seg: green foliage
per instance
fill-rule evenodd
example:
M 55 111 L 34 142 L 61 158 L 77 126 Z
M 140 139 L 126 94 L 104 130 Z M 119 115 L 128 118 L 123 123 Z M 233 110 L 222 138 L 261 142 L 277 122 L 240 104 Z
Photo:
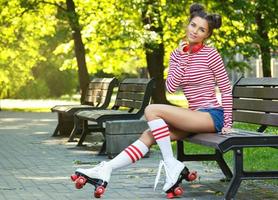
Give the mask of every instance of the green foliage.
M 0 3 L 1 10 L 0 15 L 0 53 L 0 70 L 6 78 L 0 79 L 1 88 L 0 97 L 11 97 L 16 95 L 21 87 L 29 82 L 33 78 L 30 70 L 39 62 L 45 59 L 39 52 L 39 47 L 46 42 L 43 38 L 44 36 L 53 34 L 55 30 L 52 25 L 55 23 L 55 17 L 53 17 L 53 9 L 47 6 L 44 7 L 44 10 L 35 10 L 26 14 L 26 8 L 21 6 L 23 1 L 12 0 L 8 1 L 1 0 Z M 49 26 L 45 26 L 46 23 Z
M 176 47 L 179 41 L 185 34 L 184 28 L 188 21 L 189 7 L 193 1 L 179 0 L 172 1 L 160 0 L 134 0 L 130 1 L 118 0 L 105 1 L 101 0 L 74 0 L 81 29 L 82 37 L 86 52 L 86 59 L 88 70 L 91 76 L 104 75 L 121 77 L 126 76 L 138 76 L 138 69 L 146 67 L 146 47 L 153 47 L 162 43 L 165 48 L 164 66 L 167 67 L 170 52 Z M 35 0 L 0 0 L 0 97 L 15 97 L 24 85 L 28 85 L 31 81 L 36 80 L 38 85 L 45 84 L 49 91 L 48 96 L 56 96 L 73 93 L 78 86 L 77 66 L 71 32 L 67 19 L 66 0 L 47 0 L 43 1 Z M 220 13 L 223 18 L 223 25 L 207 42 L 215 46 L 226 59 L 228 67 L 241 71 L 248 66 L 243 62 L 236 62 L 234 56 L 238 53 L 242 54 L 245 59 L 258 55 L 260 51 L 259 46 L 265 43 L 271 47 L 273 51 L 277 50 L 278 41 L 277 20 L 277 1 L 273 0 L 265 1 L 261 0 L 255 1 L 236 0 L 230 1 L 215 1 L 199 0 L 213 13 Z M 268 33 L 269 42 L 263 41 L 257 32 L 258 28 L 254 16 L 258 13 L 262 14 L 265 21 L 265 29 Z M 141 14 L 146 10 L 146 16 L 152 16 L 152 20 L 144 27 Z M 56 87 L 58 80 L 61 88 Z M 150 27 L 161 28 L 154 30 Z
M 243 55 L 245 59 L 252 57 L 256 57 L 262 53 L 260 48 L 265 47 L 270 48 L 274 53 L 277 49 L 278 43 L 278 11 L 277 13 L 278 4 L 276 0 L 262 1 L 264 0 L 252 1 L 239 0 L 227 1 L 222 0 L 212 2 L 212 9 L 216 12 L 221 13 L 223 17 L 223 25 L 219 31 L 219 34 L 214 34 L 215 41 L 215 45 L 227 59 L 233 61 L 234 57 L 237 53 Z M 233 62 L 229 64 L 234 68 L 239 67 L 239 71 L 246 66 Z M 264 39 L 259 33 L 258 29 L 262 29 L 265 35 Z M 261 15 L 262 23 L 257 22 Z M 233 66 L 232 64 L 237 64 Z
M 14 98 L 23 99 L 27 99 L 31 97 L 32 98 L 38 99 L 39 98 L 45 98 L 49 96 L 49 90 L 46 84 L 43 80 L 30 80 L 29 82 L 20 88 L 19 88 L 18 92 L 14 95 Z

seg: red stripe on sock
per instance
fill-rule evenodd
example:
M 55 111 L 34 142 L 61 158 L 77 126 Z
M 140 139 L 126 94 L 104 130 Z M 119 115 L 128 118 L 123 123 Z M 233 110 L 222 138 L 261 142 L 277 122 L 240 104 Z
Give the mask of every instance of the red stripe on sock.
M 126 148 L 131 151 L 133 155 L 134 157 L 135 155 L 135 161 L 139 160 L 139 157 L 136 153 L 131 147 L 131 145 L 128 147 Z
M 166 125 L 161 127 L 160 127 L 156 129 L 152 130 L 152 133 L 154 133 L 165 128 L 169 129 L 168 128 L 168 126 Z
M 133 145 L 129 145 L 132 147 L 139 153 L 141 159 L 143 157 L 143 153 L 135 146 Z
M 168 137 L 170 134 L 169 133 L 165 135 L 161 135 L 157 137 L 155 137 L 155 140 L 157 140 L 161 139 L 165 137 Z
M 165 133 L 168 133 L 170 131 L 167 129 L 165 130 L 157 133 L 153 133 L 154 138 L 155 137 Z
M 132 155 L 128 152 L 128 149 L 123 150 L 126 152 L 131 159 L 134 164 L 135 160 Z

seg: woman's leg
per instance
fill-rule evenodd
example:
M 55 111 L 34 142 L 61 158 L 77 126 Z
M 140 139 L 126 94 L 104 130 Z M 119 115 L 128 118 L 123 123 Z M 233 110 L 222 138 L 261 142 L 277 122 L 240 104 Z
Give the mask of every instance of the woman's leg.
M 187 109 L 182 108 L 168 105 L 156 104 L 150 104 L 145 110 L 145 116 L 147 120 L 153 135 L 162 153 L 164 161 L 166 161 L 173 158 L 173 154 L 171 146 L 171 138 L 176 139 L 183 138 L 183 134 L 182 131 L 191 133 L 198 132 L 214 132 L 215 130 L 213 121 L 209 113 L 194 111 Z M 169 126 L 181 131 L 175 133 L 170 134 Z
M 116 157 L 106 163 L 113 169 L 111 170 L 115 170 L 129 165 L 137 161 L 143 157 L 145 156 L 145 155 L 149 150 L 150 146 L 151 146 L 153 141 L 152 136 L 152 135 L 147 133 L 149 133 L 149 130 L 147 130 L 143 132 L 142 136 L 137 140 L 126 148 L 119 154 Z M 141 137 L 143 136 L 144 134 L 144 137 Z
M 171 140 L 183 139 L 187 135 L 182 132 L 188 133 L 189 132 L 214 132 L 214 124 L 212 119 L 208 113 L 193 111 L 173 106 L 156 104 L 153 104 L 148 106 L 145 110 L 145 116 L 147 120 L 153 136 L 161 151 L 164 162 L 166 173 L 166 182 L 163 188 L 164 191 L 168 191 L 173 185 L 175 185 L 181 173 L 185 168 L 184 164 L 176 159 L 173 154 L 171 143 Z M 181 131 L 170 131 L 171 127 Z
M 214 123 L 209 113 L 206 112 L 194 111 L 184 108 L 174 106 L 159 104 L 150 104 L 145 110 L 145 116 L 148 122 L 157 119 L 162 119 L 170 126 L 185 132 L 195 133 L 206 132 L 215 132 Z
M 80 168 L 76 170 L 76 174 L 81 174 L 91 178 L 99 179 L 103 181 L 108 183 L 109 182 L 112 171 L 120 168 L 125 167 L 137 161 L 143 157 L 149 151 L 149 147 L 151 146 L 153 139 L 151 134 L 149 134 L 149 130 L 147 130 L 141 135 L 145 135 L 144 136 L 137 140 L 126 148 L 119 154 L 113 159 L 107 162 L 105 161 L 102 162 L 98 165 L 92 168 L 86 169 L 82 169 Z

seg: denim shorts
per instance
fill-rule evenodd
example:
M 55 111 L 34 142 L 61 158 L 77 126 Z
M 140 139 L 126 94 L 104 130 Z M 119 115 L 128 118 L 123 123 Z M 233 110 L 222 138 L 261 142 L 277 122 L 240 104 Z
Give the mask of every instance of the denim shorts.
M 209 108 L 207 109 L 198 109 L 198 111 L 204 112 L 208 112 L 211 116 L 214 122 L 214 124 L 216 132 L 221 132 L 222 128 L 223 128 L 224 118 L 224 112 L 222 108 Z

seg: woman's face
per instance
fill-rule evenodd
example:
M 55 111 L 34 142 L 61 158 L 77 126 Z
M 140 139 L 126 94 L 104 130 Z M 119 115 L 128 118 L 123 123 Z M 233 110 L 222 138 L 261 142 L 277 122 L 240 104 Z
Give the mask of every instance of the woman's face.
M 187 39 L 190 44 L 194 44 L 203 43 L 203 42 L 209 35 L 209 31 L 208 24 L 207 20 L 197 16 L 192 19 L 187 27 L 186 33 Z

